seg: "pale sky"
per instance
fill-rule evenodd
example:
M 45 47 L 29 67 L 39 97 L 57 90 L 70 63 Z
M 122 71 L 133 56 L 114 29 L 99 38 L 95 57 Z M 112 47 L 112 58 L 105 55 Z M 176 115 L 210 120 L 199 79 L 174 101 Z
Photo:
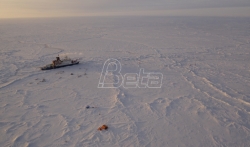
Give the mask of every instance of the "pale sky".
M 156 15 L 179 16 L 229 16 L 246 17 L 250 17 L 250 0 L 0 0 L 0 18 L 9 18 L 32 17 L 56 17 L 79 16 L 99 16 L 106 15 L 104 16 L 113 15 Z

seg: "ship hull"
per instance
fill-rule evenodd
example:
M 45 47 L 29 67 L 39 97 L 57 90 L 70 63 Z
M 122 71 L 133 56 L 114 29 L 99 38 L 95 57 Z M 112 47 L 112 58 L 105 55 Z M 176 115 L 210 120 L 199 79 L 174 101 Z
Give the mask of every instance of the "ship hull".
M 48 67 L 41 67 L 41 70 L 50 70 L 58 68 L 60 68 L 68 66 L 72 66 L 80 63 L 78 62 L 74 62 L 76 63 L 67 64 L 59 66 L 57 66 L 53 67 L 52 65 Z

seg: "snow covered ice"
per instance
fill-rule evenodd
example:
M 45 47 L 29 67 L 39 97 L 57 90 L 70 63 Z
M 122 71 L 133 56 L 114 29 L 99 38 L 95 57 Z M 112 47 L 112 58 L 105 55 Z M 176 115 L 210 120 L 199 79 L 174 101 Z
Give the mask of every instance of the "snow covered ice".
M 131 146 L 140 147 L 198 147 L 227 146 L 231 147 L 250 146 L 250 22 L 249 18 L 191 17 L 127 17 L 87 17 L 65 18 L 15 19 L 0 19 L 0 26 L 0 146 L 7 147 L 33 147 L 40 146 L 67 147 L 71 146 L 80 147 L 126 147 Z M 148 72 L 163 73 L 162 88 L 126 88 L 122 86 L 118 88 L 97 88 L 104 63 L 109 58 L 117 59 L 122 65 L 121 74 L 132 73 L 139 73 L 141 68 Z M 41 71 L 39 67 L 49 64 L 58 54 L 62 57 L 66 55 L 73 59 L 81 59 L 79 65 L 46 71 Z M 96 130 L 104 124 L 108 126 L 109 130 L 103 131 Z M 86 110 L 86 105 L 92 108 Z

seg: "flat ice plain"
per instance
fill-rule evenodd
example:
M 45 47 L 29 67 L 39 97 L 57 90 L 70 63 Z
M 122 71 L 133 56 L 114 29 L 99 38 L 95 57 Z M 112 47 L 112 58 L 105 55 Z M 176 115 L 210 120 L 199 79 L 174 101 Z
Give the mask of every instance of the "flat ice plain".
M 93 17 L 22 19 L 0 19 L 0 146 L 5 147 L 70 147 L 177 147 L 246 147 L 250 145 L 250 18 L 194 17 L 141 17 Z M 163 74 L 162 87 L 158 89 L 142 88 L 133 88 L 127 89 L 123 87 L 108 89 L 97 88 L 104 62 L 110 58 L 118 59 L 122 65 L 121 73 L 139 73 L 140 68 L 144 68 L 145 72 L 159 72 Z M 82 62 L 78 65 L 47 71 L 42 71 L 38 68 L 49 63 L 58 55 L 62 56 L 67 55 L 72 58 L 80 58 Z M 106 131 L 96 130 L 104 123 L 110 128 Z M 86 109 L 87 105 L 94 108 Z

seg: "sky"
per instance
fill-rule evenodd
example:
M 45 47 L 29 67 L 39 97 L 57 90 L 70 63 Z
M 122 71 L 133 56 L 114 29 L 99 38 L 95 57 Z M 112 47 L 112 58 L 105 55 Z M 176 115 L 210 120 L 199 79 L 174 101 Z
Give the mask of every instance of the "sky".
M 225 16 L 246 17 L 250 17 L 250 0 L 177 0 L 112 0 L 0 0 L 0 18 L 10 18 L 33 17 L 57 17 L 80 16 L 108 16 L 131 15 L 156 15 L 179 16 Z

